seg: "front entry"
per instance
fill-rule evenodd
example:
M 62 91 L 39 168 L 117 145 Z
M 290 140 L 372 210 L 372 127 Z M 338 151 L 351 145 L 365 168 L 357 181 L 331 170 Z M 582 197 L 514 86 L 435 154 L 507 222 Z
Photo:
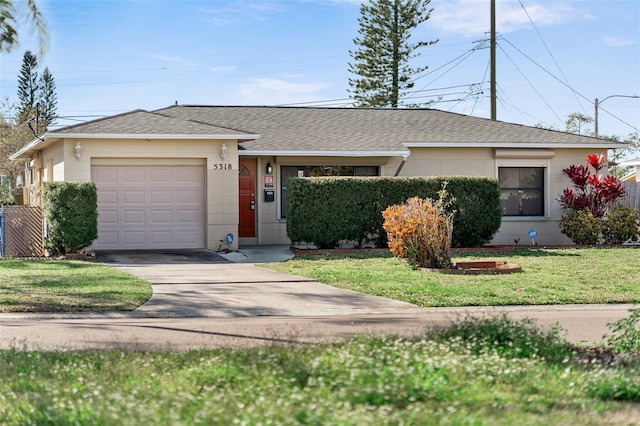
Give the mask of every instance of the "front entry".
M 256 160 L 240 159 L 239 164 L 239 220 L 238 237 L 252 238 L 256 237 L 256 226 L 255 219 L 256 199 L 255 195 L 256 179 Z

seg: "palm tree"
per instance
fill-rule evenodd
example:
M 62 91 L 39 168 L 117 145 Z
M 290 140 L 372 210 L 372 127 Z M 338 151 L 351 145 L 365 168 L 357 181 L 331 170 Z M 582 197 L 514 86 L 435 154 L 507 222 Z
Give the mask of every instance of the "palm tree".
M 17 28 L 19 12 L 16 8 L 14 0 L 0 0 L 0 53 L 5 52 L 9 52 L 12 48 L 18 44 L 18 33 Z M 27 16 L 30 21 L 37 28 L 41 56 L 46 48 L 48 39 L 47 34 L 46 24 L 40 11 L 36 4 L 36 0 L 26 0 L 26 9 Z

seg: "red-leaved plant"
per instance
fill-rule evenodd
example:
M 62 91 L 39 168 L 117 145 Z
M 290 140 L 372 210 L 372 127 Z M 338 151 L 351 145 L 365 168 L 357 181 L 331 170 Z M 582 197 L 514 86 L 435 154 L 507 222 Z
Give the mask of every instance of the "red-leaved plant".
M 570 178 L 573 184 L 573 188 L 566 188 L 558 199 L 563 210 L 581 211 L 585 210 L 589 210 L 595 219 L 604 217 L 611 207 L 615 205 L 616 201 L 625 194 L 625 190 L 621 182 L 614 176 L 609 175 L 603 176 L 599 173 L 603 168 L 606 162 L 604 153 L 587 155 L 587 166 L 580 165 L 578 166 L 572 165 L 562 170 L 563 174 Z M 589 169 L 589 165 L 595 170 L 593 174 Z

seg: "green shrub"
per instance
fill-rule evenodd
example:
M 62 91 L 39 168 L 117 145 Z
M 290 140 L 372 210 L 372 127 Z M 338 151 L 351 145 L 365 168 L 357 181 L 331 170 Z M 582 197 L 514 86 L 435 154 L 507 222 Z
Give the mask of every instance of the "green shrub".
M 561 219 L 560 226 L 561 232 L 568 236 L 574 243 L 586 245 L 595 245 L 603 243 L 608 244 L 621 244 L 631 239 L 636 240 L 639 234 L 638 210 L 619 204 L 617 204 L 608 211 L 605 217 L 594 217 L 591 210 L 570 211 Z
M 638 238 L 639 226 L 638 221 L 639 215 L 639 211 L 630 207 L 618 204 L 610 210 L 604 220 L 603 240 L 605 244 L 621 244 L 631 239 L 634 241 Z
M 560 224 L 561 232 L 568 236 L 575 244 L 590 245 L 597 245 L 600 241 L 600 237 L 604 229 L 603 221 L 599 218 L 594 217 L 590 210 L 580 210 L 568 214 L 562 217 Z
M 46 226 L 45 248 L 53 255 L 71 253 L 76 253 L 81 249 L 90 245 L 97 237 L 97 192 L 94 182 L 44 182 L 43 187 L 42 205 Z
M 0 184 L 0 205 L 10 205 L 15 203 L 15 200 L 11 192 L 11 187 L 10 189 L 9 185 Z
M 640 308 L 630 309 L 630 316 L 608 324 L 608 326 L 612 333 L 604 336 L 608 346 L 616 352 L 625 353 L 636 353 L 640 352 Z
M 489 242 L 501 225 L 500 192 L 497 180 L 493 178 L 461 177 L 416 178 L 383 177 L 322 177 L 318 178 L 290 178 L 287 184 L 287 235 L 294 242 L 312 243 L 322 248 L 337 247 L 342 241 L 372 242 L 378 247 L 386 247 L 387 241 L 383 223 L 382 211 L 392 205 L 400 204 L 412 197 L 437 199 L 443 184 L 447 181 L 447 192 L 456 200 L 449 206 L 451 212 L 455 211 L 452 247 L 478 247 Z
M 489 352 L 494 352 L 506 358 L 528 358 L 536 356 L 542 358 L 551 363 L 562 363 L 571 356 L 573 347 L 562 335 L 563 330 L 557 325 L 547 330 L 537 327 L 532 319 L 526 318 L 518 321 L 511 319 L 505 314 L 498 316 L 492 316 L 481 318 L 468 317 L 452 324 L 445 329 L 431 332 L 431 336 L 441 341 L 448 342 L 457 338 L 467 343 L 472 352 L 478 355 Z
M 389 206 L 382 214 L 384 218 L 384 228 L 388 236 L 390 250 L 396 257 L 406 260 L 413 268 L 451 268 L 452 264 L 449 253 L 451 245 L 453 229 L 453 213 L 447 212 L 446 193 L 444 187 L 438 200 L 424 200 L 417 197 L 412 197 L 401 205 Z

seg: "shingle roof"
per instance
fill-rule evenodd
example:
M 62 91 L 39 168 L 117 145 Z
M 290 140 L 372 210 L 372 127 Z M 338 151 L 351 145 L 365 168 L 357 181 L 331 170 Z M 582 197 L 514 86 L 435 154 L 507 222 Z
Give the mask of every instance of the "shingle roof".
M 53 134 L 98 134 L 103 135 L 107 134 L 122 135 L 210 135 L 222 135 L 229 134 L 236 135 L 249 134 L 241 131 L 218 126 L 211 124 L 202 123 L 141 110 L 136 110 L 130 112 L 63 128 L 49 132 Z
M 402 109 L 380 108 L 373 109 L 243 106 L 185 106 L 173 106 L 155 111 L 159 114 L 221 126 L 242 129 L 251 133 L 260 134 L 260 139 L 241 143 L 246 150 L 258 151 L 407 151 L 405 143 L 453 145 L 475 144 L 481 146 L 517 146 L 521 144 L 546 146 L 555 145 L 604 147 L 614 145 L 611 141 L 550 130 L 468 116 L 431 109 Z

